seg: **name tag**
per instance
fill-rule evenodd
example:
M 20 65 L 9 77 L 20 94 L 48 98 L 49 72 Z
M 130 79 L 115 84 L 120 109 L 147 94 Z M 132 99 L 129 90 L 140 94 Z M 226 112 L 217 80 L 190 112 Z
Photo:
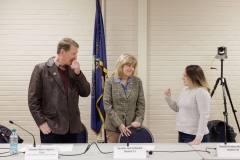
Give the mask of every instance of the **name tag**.
M 227 143 L 226 145 L 223 143 L 221 143 L 217 145 L 217 153 L 218 157 L 240 157 L 240 143 Z
M 25 159 L 29 160 L 30 159 L 58 159 L 58 147 L 26 147 L 25 154 Z
M 114 146 L 114 158 L 119 159 L 142 159 L 146 158 L 146 147 L 144 146 Z

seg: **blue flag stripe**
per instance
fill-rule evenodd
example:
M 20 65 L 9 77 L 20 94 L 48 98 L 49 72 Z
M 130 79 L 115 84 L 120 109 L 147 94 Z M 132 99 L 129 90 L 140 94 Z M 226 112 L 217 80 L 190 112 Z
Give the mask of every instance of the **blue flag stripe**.
M 97 135 L 100 133 L 104 123 L 105 113 L 103 105 L 103 96 L 104 84 L 105 80 L 108 76 L 107 66 L 106 51 L 104 32 L 104 28 L 103 23 L 101 10 L 99 2 L 99 0 L 96 0 L 96 8 L 95 21 L 94 30 L 93 51 L 93 63 L 92 76 L 91 97 L 91 130 Z

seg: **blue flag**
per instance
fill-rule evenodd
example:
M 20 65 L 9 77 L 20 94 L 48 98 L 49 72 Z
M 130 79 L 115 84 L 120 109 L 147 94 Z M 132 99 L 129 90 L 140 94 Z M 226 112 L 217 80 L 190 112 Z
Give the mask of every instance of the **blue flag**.
M 105 113 L 103 105 L 103 96 L 104 84 L 105 80 L 108 76 L 107 66 L 106 51 L 105 43 L 104 30 L 103 22 L 100 4 L 99 5 L 99 0 L 96 0 L 96 8 L 95 21 L 94 32 L 93 53 L 93 63 L 92 76 L 91 97 L 91 128 L 93 132 L 97 135 L 100 133 L 104 123 Z

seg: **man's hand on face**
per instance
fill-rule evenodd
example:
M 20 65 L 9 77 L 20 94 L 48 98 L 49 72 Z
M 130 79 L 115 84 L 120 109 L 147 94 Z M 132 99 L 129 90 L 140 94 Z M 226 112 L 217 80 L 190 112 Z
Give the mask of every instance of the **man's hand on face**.
M 78 75 L 81 73 L 80 66 L 79 62 L 75 60 L 74 60 L 71 65 L 71 67 L 70 65 L 71 69 L 73 69 L 75 74 Z

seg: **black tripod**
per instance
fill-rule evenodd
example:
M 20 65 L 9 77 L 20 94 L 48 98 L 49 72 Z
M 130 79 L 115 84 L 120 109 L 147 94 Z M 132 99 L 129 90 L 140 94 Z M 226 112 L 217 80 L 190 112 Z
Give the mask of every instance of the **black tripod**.
M 237 110 L 234 109 L 230 94 L 228 88 L 226 78 L 223 77 L 223 59 L 221 59 L 221 77 L 219 77 L 216 81 L 214 88 L 212 91 L 211 96 L 212 97 L 216 89 L 219 82 L 220 81 L 221 81 L 222 89 L 223 93 L 224 107 L 224 113 L 223 111 L 224 118 L 224 122 L 225 122 L 227 123 L 224 123 L 225 135 L 225 145 L 227 142 L 227 138 L 226 127 L 228 124 L 228 115 L 227 111 L 226 98 L 225 91 L 226 89 L 227 93 L 231 106 L 233 114 L 234 114 L 235 120 L 237 124 L 239 132 L 240 134 L 240 129 L 238 121 L 236 115 Z

